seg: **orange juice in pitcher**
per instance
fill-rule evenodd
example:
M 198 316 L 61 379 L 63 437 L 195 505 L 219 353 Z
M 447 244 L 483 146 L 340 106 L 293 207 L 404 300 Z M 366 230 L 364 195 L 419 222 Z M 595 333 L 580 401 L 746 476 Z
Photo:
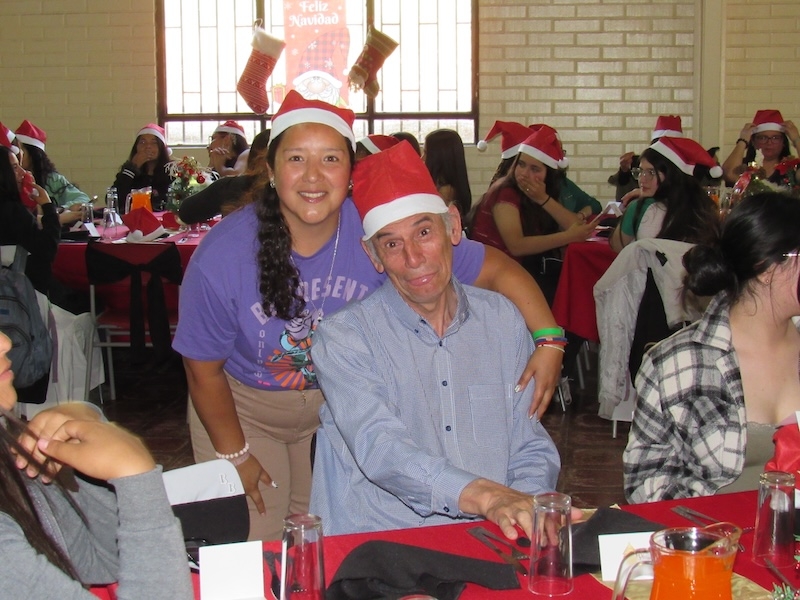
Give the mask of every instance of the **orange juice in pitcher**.
M 126 213 L 139 208 L 145 208 L 151 212 L 153 211 L 151 202 L 152 188 L 150 187 L 146 187 L 144 188 L 131 190 L 126 199 Z

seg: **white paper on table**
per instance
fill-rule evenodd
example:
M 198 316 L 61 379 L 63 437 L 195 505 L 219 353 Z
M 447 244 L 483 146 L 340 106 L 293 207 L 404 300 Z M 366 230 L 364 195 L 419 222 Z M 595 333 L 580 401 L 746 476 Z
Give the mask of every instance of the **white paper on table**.
M 84 223 L 86 229 L 91 237 L 100 237 L 100 235 L 94 223 L 88 222 L 89 223 Z
M 649 548 L 650 538 L 653 532 L 610 534 L 598 536 L 598 540 L 600 552 L 602 581 L 612 581 L 616 579 L 620 564 L 625 556 L 631 552 L 638 549 Z M 647 580 L 653 578 L 652 567 L 648 566 L 637 567 L 636 576 L 631 580 Z
M 199 547 L 200 581 L 200 592 L 202 600 L 265 600 L 264 589 L 264 563 L 261 541 L 236 543 Z

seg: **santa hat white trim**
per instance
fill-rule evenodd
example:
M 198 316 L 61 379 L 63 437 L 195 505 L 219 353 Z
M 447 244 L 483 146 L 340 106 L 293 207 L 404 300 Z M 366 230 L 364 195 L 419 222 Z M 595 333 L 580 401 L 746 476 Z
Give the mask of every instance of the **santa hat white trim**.
M 501 153 L 501 159 L 506 159 L 515 157 L 520 151 L 522 145 L 521 143 L 513 146 L 507 149 Z
M 663 129 L 659 130 L 654 130 L 652 133 L 651 139 L 655 139 L 666 136 L 671 137 L 683 137 L 683 132 L 679 130 Z
M 329 126 L 349 140 L 354 152 L 356 148 L 356 140 L 352 129 L 344 120 L 334 113 L 324 109 L 308 107 L 306 108 L 298 108 L 277 116 L 273 118 L 271 126 L 270 142 L 289 128 L 295 125 L 305 123 L 319 123 Z
M 520 144 L 518 153 L 524 153 L 533 157 L 552 169 L 565 169 L 569 164 L 565 155 L 561 160 L 557 161 L 551 156 L 532 146 L 523 143 Z
M 759 133 L 765 131 L 774 131 L 785 132 L 785 128 L 782 123 L 770 122 L 766 122 L 753 127 L 753 134 Z
M 144 127 L 137 133 L 137 137 L 147 134 L 153 135 L 157 138 L 166 146 L 167 144 L 165 137 L 163 133 L 155 129 L 148 127 Z
M 669 160 L 683 172 L 690 176 L 694 176 L 694 171 L 697 164 L 688 164 L 674 151 L 661 141 L 657 141 L 649 147 L 654 150 Z M 709 168 L 709 175 L 713 178 L 718 178 L 722 176 L 723 172 L 719 164 Z
M 368 137 L 363 138 L 359 141 L 369 152 L 371 154 L 376 154 L 382 150 Z
M 214 133 L 227 133 L 237 135 L 241 137 L 245 137 L 244 131 L 232 126 L 219 125 L 214 131 Z
M 15 138 L 16 137 L 19 141 L 28 145 L 36 147 L 44 151 L 45 149 L 45 145 L 42 141 L 32 137 L 22 134 L 16 134 Z
M 413 215 L 425 213 L 441 214 L 449 212 L 447 206 L 441 196 L 427 193 L 419 193 L 392 200 L 373 208 L 367 212 L 363 219 L 363 226 L 365 233 L 362 239 L 366 241 L 370 239 L 385 226 Z

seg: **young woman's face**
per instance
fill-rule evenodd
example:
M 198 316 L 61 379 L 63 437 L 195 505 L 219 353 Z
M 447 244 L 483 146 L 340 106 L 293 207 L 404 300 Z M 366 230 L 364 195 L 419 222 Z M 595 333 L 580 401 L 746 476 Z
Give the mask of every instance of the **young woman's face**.
M 18 160 L 16 156 L 10 153 L 9 154 L 9 161 L 11 165 L 14 172 L 16 181 L 19 187 L 22 183 L 25 173 L 25 169 L 20 165 Z
M 763 131 L 756 133 L 753 137 L 754 145 L 756 149 L 761 151 L 765 160 L 777 160 L 783 147 L 784 137 L 780 131 L 770 130 L 772 131 Z
M 31 170 L 32 168 L 30 153 L 26 151 L 21 151 L 17 159 L 23 169 L 27 170 Z
M 153 134 L 142 134 L 137 141 L 137 153 L 142 153 L 148 161 L 157 159 L 159 154 L 160 147 L 159 149 L 158 139 Z
M 348 193 L 351 171 L 351 163 L 347 140 L 330 126 L 316 123 L 303 123 L 291 127 L 283 134 L 276 152 L 274 168 L 272 173 L 279 198 L 282 212 L 290 228 L 294 225 L 313 225 L 325 223 L 332 219 L 338 220 L 339 211 Z
M 543 182 L 547 174 L 547 167 L 541 162 L 528 154 L 520 153 L 514 169 L 514 178 L 519 188 L 524 188 L 526 183 L 537 181 Z
M 13 384 L 13 373 L 11 370 L 11 363 L 7 355 L 12 346 L 11 341 L 4 333 L 0 332 L 0 407 L 10 412 L 16 404 L 17 398 L 17 394 Z
M 664 179 L 664 174 L 656 170 L 652 164 L 647 160 L 643 158 L 640 161 L 640 166 L 641 172 L 638 179 L 639 186 L 642 192 L 642 197 L 647 198 L 654 197 L 660 184 Z

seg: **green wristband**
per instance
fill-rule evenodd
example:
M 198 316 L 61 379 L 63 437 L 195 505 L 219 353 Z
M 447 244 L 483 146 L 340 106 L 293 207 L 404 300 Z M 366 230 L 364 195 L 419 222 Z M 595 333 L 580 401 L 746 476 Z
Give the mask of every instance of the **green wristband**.
M 565 330 L 561 327 L 553 327 L 551 328 L 545 328 L 534 331 L 531 335 L 534 340 L 538 338 L 550 336 L 563 337 L 565 336 Z

